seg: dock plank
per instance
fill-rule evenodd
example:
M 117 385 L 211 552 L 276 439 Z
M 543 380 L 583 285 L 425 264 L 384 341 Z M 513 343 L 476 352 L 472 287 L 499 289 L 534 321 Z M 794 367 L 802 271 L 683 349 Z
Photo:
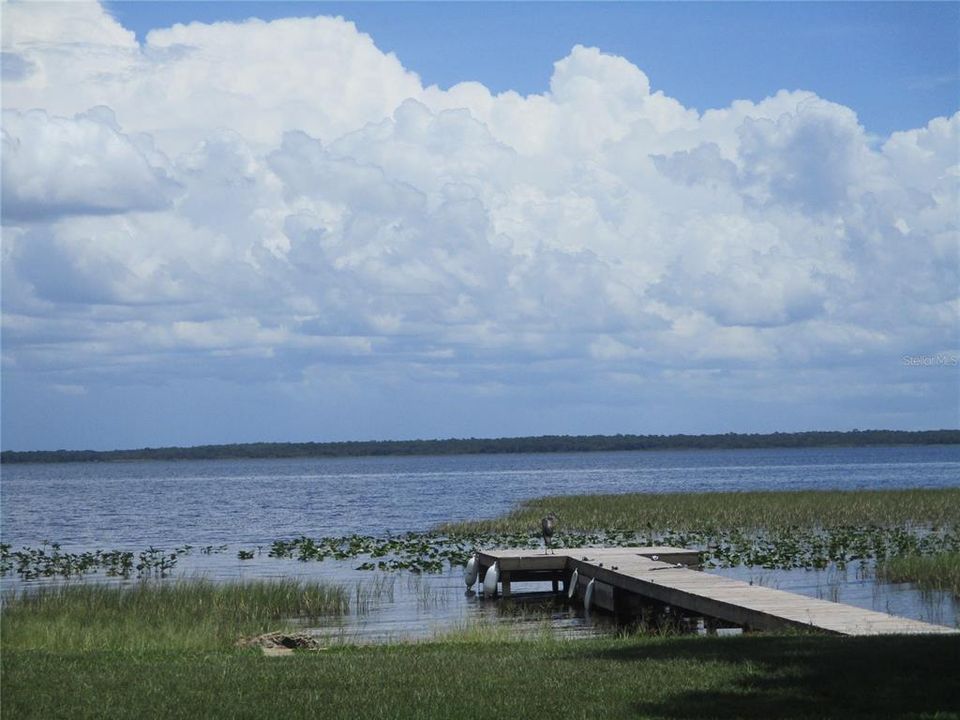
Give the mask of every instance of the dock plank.
M 561 572 L 566 577 L 576 568 L 581 585 L 593 579 L 605 585 L 709 617 L 756 629 L 802 628 L 843 635 L 912 634 L 925 633 L 959 633 L 957 629 L 919 621 L 803 595 L 690 569 L 697 562 L 698 552 L 689 549 L 658 546 L 641 547 L 593 548 L 558 548 L 550 554 L 523 549 L 487 550 L 478 554 L 482 573 L 494 563 L 499 563 L 501 572 L 521 574 L 528 571 L 552 571 L 554 580 Z

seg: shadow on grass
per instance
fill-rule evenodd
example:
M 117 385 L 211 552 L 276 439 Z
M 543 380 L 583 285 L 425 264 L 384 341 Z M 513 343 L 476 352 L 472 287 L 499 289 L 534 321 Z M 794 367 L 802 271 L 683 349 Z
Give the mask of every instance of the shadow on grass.
M 679 638 L 598 652 L 598 658 L 639 665 L 645 661 L 691 661 L 691 668 L 707 663 L 739 666 L 743 671 L 734 674 L 738 679 L 720 691 L 681 690 L 660 702 L 638 702 L 632 706 L 639 715 L 676 718 L 960 718 L 960 636 L 897 636 L 849 638 L 807 635 L 787 636 L 751 636 L 732 638 Z

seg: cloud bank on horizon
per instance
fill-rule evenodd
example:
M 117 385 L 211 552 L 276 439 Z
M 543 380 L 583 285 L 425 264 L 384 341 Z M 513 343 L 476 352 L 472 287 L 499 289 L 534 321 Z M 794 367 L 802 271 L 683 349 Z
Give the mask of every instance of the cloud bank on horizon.
M 103 413 L 109 388 L 124 387 L 131 403 L 141 390 L 220 382 L 225 396 L 256 387 L 279 404 L 242 438 L 214 432 L 184 437 L 158 423 L 139 444 L 299 438 L 279 419 L 286 406 L 332 396 L 337 406 L 293 412 L 308 438 L 626 432 L 957 426 L 958 390 L 960 113 L 878 139 L 867 135 L 853 110 L 802 90 L 699 112 L 652 88 L 644 72 L 623 58 L 578 45 L 555 64 L 548 91 L 540 95 L 492 94 L 478 82 L 431 88 L 347 20 L 327 17 L 185 25 L 151 31 L 141 44 L 96 3 L 3 4 L 3 353 L 5 446 L 50 446 L 59 440 L 7 416 L 28 395 L 51 413 L 70 402 L 78 418 Z M 110 407 L 118 426 L 102 446 L 135 445 L 139 436 L 122 434 L 123 407 Z M 417 398 L 430 398 L 431 414 L 417 415 Z M 81 434 L 60 444 L 95 445 Z M 496 410 L 463 417 L 472 406 Z

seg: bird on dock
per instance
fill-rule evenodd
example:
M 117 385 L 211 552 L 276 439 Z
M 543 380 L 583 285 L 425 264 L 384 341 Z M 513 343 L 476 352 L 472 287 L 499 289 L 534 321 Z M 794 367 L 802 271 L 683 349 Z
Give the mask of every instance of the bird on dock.
M 552 549 L 550 541 L 554 534 L 558 518 L 555 514 L 551 513 L 541 519 L 541 529 L 544 540 L 545 554 Z

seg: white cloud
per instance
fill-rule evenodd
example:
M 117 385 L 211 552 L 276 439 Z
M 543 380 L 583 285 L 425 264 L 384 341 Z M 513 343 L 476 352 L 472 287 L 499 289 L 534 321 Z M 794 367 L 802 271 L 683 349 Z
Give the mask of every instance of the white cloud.
M 91 2 L 62 3 L 19 1 L 12 0 L 3 4 L 5 21 L 2 28 L 2 42 L 5 49 L 22 50 L 38 50 L 66 58 L 90 48 L 100 49 L 105 53 L 121 50 L 135 50 L 137 45 L 134 33 L 125 29 L 111 18 L 100 4 Z
M 798 105 L 794 112 L 782 115 L 776 120 L 746 118 L 737 131 L 740 139 L 739 155 L 742 160 L 742 183 L 748 197 L 761 204 L 778 203 L 798 206 L 808 213 L 837 211 L 847 201 L 860 199 L 855 196 L 879 159 L 867 147 L 865 133 L 851 110 L 815 99 L 810 99 Z
M 137 377 L 218 376 L 315 381 L 324 365 L 364 357 L 356 371 L 411 378 L 460 378 L 481 388 L 517 386 L 529 380 L 573 384 L 674 370 L 663 382 L 700 387 L 711 370 L 763 368 L 767 385 L 789 381 L 791 368 L 845 362 L 869 367 L 880 357 L 957 344 L 959 114 L 872 144 L 852 110 L 799 90 L 698 113 L 661 92 L 651 93 L 648 76 L 625 59 L 580 46 L 556 62 L 549 90 L 542 95 L 492 94 L 479 83 L 424 88 L 416 75 L 341 18 L 314 18 L 189 25 L 151 32 L 142 46 L 96 4 L 4 4 L 3 171 L 5 362 L 22 372 L 51 371 L 61 387 L 91 387 L 82 375 Z
M 112 108 L 126 131 L 150 133 L 171 156 L 184 152 L 215 128 L 229 127 L 254 144 L 275 144 L 285 130 L 298 129 L 328 140 L 387 115 L 406 98 L 421 92 L 418 76 L 404 69 L 395 57 L 378 51 L 369 35 L 359 33 L 351 22 L 327 17 L 211 24 L 192 23 L 149 32 L 143 46 L 94 2 L 9 2 L 4 5 L 3 48 L 36 69 L 26 80 L 4 86 L 4 103 L 6 107 L 43 108 L 52 114 L 68 116 L 98 104 Z
M 2 118 L 2 177 L 4 218 L 14 221 L 35 219 L 46 220 L 65 215 L 124 213 L 128 211 L 160 209 L 168 205 L 176 189 L 165 168 L 165 158 L 154 150 L 150 137 L 130 137 L 120 132 L 109 109 L 100 106 L 70 119 L 50 116 L 43 110 L 28 111 L 4 110 Z

